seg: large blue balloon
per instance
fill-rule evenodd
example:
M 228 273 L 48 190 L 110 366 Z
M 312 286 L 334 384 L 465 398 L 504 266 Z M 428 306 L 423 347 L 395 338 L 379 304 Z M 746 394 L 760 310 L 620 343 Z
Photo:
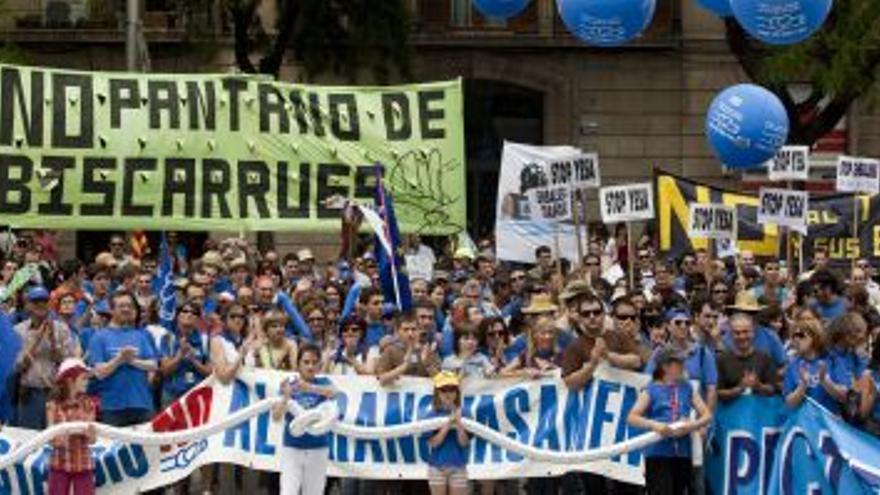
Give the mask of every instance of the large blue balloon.
M 601 46 L 617 46 L 625 43 L 637 37 L 647 28 L 653 18 L 656 6 L 656 0 L 557 0 L 559 14 L 569 31 L 574 35 L 590 45 Z
M 731 5 L 731 0 L 697 0 L 698 4 L 702 7 L 721 17 L 729 17 L 733 15 L 733 11 Z
M 473 0 L 473 4 L 476 9 L 486 17 L 499 18 L 508 18 L 516 15 L 526 8 L 530 0 Z
M 766 43 L 776 45 L 788 45 L 798 43 L 808 38 L 823 25 L 832 7 L 832 0 L 730 0 L 731 7 L 734 15 L 743 28 L 752 36 Z
M 775 155 L 786 142 L 789 130 L 789 120 L 784 106 L 777 96 L 762 87 L 751 84 L 740 84 L 726 89 L 713 100 L 708 112 L 706 122 L 706 131 L 709 142 L 717 157 L 728 167 L 746 169 L 759 167 Z

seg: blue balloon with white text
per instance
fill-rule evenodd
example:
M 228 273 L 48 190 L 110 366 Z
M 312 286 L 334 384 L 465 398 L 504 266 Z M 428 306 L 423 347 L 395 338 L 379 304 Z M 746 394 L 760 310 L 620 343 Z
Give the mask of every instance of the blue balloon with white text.
M 473 0 L 474 7 L 482 14 L 487 17 L 494 18 L 501 18 L 505 19 L 515 16 L 524 10 L 528 5 L 530 0 Z
M 742 27 L 752 36 L 766 43 L 776 45 L 789 45 L 798 43 L 807 39 L 823 25 L 832 7 L 832 0 L 729 0 L 734 15 Z
M 651 24 L 656 8 L 656 0 L 556 0 L 560 16 L 570 32 L 577 37 L 588 44 L 596 46 L 607 47 L 619 46 L 628 42 L 639 36 Z
M 727 167 L 739 169 L 748 169 L 760 167 L 763 163 L 772 158 L 786 142 L 789 130 L 789 120 L 785 107 L 776 95 L 762 87 L 751 84 L 740 84 L 726 89 L 714 99 L 708 111 L 706 121 L 706 132 L 709 143 L 715 154 Z
M 720 17 L 729 17 L 733 15 L 733 11 L 731 5 L 731 0 L 697 0 L 697 2 L 701 7 L 710 11 Z

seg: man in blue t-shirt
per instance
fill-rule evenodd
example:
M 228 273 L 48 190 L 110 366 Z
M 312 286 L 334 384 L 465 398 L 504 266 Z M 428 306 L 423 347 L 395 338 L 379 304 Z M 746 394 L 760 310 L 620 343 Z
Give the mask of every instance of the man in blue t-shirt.
M 813 285 L 815 293 L 815 301 L 811 306 L 825 322 L 829 322 L 842 315 L 846 312 L 846 306 L 845 299 L 840 296 L 840 283 L 836 276 L 826 269 L 822 269 L 817 271 L 810 277 L 810 283 Z
M 100 421 L 115 426 L 129 426 L 149 421 L 154 411 L 152 395 L 148 379 L 149 373 L 157 371 L 158 354 L 153 340 L 147 331 L 136 326 L 139 318 L 139 309 L 132 293 L 125 291 L 117 291 L 110 300 L 112 315 L 110 327 L 96 331 L 89 343 L 89 363 L 94 369 L 96 379 L 100 382 L 99 392 L 101 403 Z

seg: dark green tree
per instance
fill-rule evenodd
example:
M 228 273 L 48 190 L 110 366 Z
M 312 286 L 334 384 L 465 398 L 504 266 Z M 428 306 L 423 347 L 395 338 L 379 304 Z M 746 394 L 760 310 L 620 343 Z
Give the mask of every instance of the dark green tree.
M 811 145 L 834 128 L 856 100 L 869 94 L 875 88 L 880 64 L 880 0 L 835 0 L 833 9 L 823 27 L 808 40 L 795 46 L 773 47 L 752 39 L 733 18 L 725 18 L 726 33 L 728 44 L 748 77 L 776 94 L 785 106 L 791 123 L 789 143 Z M 791 89 L 790 84 L 805 84 L 810 88 L 807 98 L 796 98 Z
M 273 32 L 269 33 L 262 29 L 258 17 L 259 0 L 227 0 L 234 28 L 236 62 L 240 70 L 246 73 L 270 74 L 277 77 L 286 54 L 290 53 L 302 70 L 302 79 L 311 80 L 322 74 L 340 75 L 354 83 L 362 71 L 370 71 L 377 82 L 384 83 L 391 81 L 395 75 L 403 79 L 410 78 L 409 17 L 403 0 L 273 0 L 278 17 Z

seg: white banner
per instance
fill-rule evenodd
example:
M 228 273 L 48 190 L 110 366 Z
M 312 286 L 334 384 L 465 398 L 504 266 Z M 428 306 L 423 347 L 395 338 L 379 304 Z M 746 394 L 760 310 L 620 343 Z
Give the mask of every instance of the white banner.
M 781 189 L 760 188 L 757 222 L 761 224 L 774 224 L 806 234 L 807 226 L 807 218 L 809 203 L 809 193 L 805 191 L 797 191 Z
M 844 192 L 874 194 L 880 193 L 880 160 L 859 157 L 839 156 L 837 166 L 836 190 L 840 192 Z
M 810 148 L 807 146 L 783 146 L 773 159 L 767 161 L 768 178 L 772 181 L 809 180 L 810 160 Z
M 598 155 L 594 153 L 584 153 L 579 152 L 541 163 L 532 169 L 534 173 L 530 180 L 530 186 L 535 185 L 528 190 L 529 209 L 533 217 L 548 221 L 570 221 L 577 217 L 571 209 L 579 207 L 579 203 L 573 200 L 585 189 L 599 187 L 600 182 L 598 164 Z
M 556 452 L 581 452 L 619 444 L 644 433 L 627 426 L 626 417 L 640 390 L 648 381 L 648 376 L 601 367 L 588 388 L 571 393 L 558 377 L 534 381 L 478 380 L 464 382 L 463 415 L 524 445 Z M 192 442 L 159 448 L 101 440 L 93 449 L 100 494 L 128 494 L 164 486 L 184 478 L 201 466 L 212 463 L 229 463 L 265 471 L 280 471 L 278 451 L 285 448 L 286 422 L 273 422 L 267 411 L 221 433 Z M 429 379 L 403 378 L 393 386 L 381 387 L 375 377 L 329 376 L 340 393 L 337 400 L 342 424 L 382 428 L 424 419 L 431 405 L 432 384 Z M 209 378 L 147 424 L 136 428 L 140 431 L 181 431 L 213 424 L 265 398 L 275 397 L 285 374 L 262 370 L 258 372 L 245 371 L 235 383 L 225 386 Z M 426 435 L 370 440 L 331 436 L 329 475 L 370 479 L 426 479 L 427 439 Z M 498 479 L 558 475 L 575 469 L 592 472 L 631 483 L 643 484 L 641 452 L 636 451 L 598 461 L 570 465 L 533 461 L 472 436 L 468 474 L 471 479 Z M 45 447 L 0 474 L 0 493 L 25 494 L 44 493 L 50 447 Z M 8 428 L 0 429 L 0 458 L 37 435 L 37 431 Z
M 641 183 L 628 185 L 605 187 L 599 190 L 599 200 L 602 221 L 607 224 L 611 223 L 628 222 L 654 219 L 654 213 L 653 185 L 649 183 Z
M 555 251 L 557 244 L 564 257 L 577 252 L 577 239 L 571 211 L 565 212 L 561 221 L 544 219 L 532 203 L 533 191 L 537 189 L 547 190 L 547 184 L 551 183 L 552 173 L 547 173 L 546 164 L 565 163 L 573 157 L 580 157 L 577 165 L 571 165 L 573 183 L 590 184 L 593 175 L 597 185 L 599 180 L 597 160 L 591 159 L 594 155 L 582 153 L 579 149 L 568 146 L 536 146 L 505 142 L 502 154 L 499 178 L 496 213 L 496 257 L 501 260 L 535 263 L 535 250 L 540 246 L 548 246 Z M 570 188 L 564 188 L 568 202 L 561 200 L 557 204 L 570 204 Z
M 689 236 L 693 238 L 726 239 L 736 239 L 737 218 L 736 207 L 732 206 L 716 204 L 706 204 L 690 203 L 689 208 L 690 219 L 689 226 Z

